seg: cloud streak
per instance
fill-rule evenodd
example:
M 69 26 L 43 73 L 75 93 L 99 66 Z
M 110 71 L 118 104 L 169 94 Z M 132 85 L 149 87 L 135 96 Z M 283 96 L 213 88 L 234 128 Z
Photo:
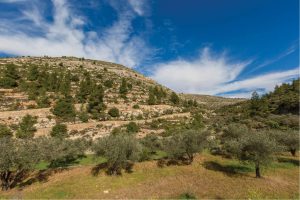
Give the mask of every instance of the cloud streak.
M 215 95 L 219 95 L 233 97 L 250 97 L 251 92 L 258 89 L 262 90 L 265 92 L 272 90 L 276 85 L 298 77 L 298 68 L 281 72 L 273 72 L 263 75 L 259 75 L 242 80 L 237 80 L 242 71 L 252 62 L 250 61 L 230 61 L 230 59 L 224 55 L 217 55 L 213 56 L 208 48 L 204 48 L 198 58 L 193 60 L 186 60 L 180 59 L 165 63 L 158 64 L 152 76 L 152 78 L 165 85 L 179 92 L 195 93 L 200 94 Z
M 63 0 L 52 0 L 53 12 L 53 22 L 48 21 L 43 17 L 35 4 L 28 10 L 23 10 L 20 20 L 28 22 L 30 26 L 34 26 L 34 31 L 39 30 L 39 34 L 35 35 L 29 34 L 29 31 L 24 27 L 19 25 L 20 21 L 16 22 L 7 20 L 5 23 L 0 23 L 0 52 L 17 55 L 25 55 L 40 56 L 44 55 L 53 56 L 61 56 L 61 55 L 82 57 L 105 60 L 123 64 L 129 67 L 135 67 L 141 64 L 145 57 L 149 55 L 150 49 L 146 44 L 142 36 L 134 33 L 132 29 L 132 20 L 138 15 L 144 15 L 142 4 L 132 0 L 126 3 L 133 8 L 127 11 L 119 10 L 114 6 L 115 10 L 118 14 L 118 18 L 113 25 L 102 30 L 101 34 L 91 31 L 85 32 L 83 26 L 86 24 L 84 18 L 73 13 L 67 1 Z M 11 30 L 7 30 L 8 27 L 17 27 L 18 32 Z M 13 0 L 5 0 L 5 2 L 13 3 Z M 139 48 L 145 50 L 141 52 Z

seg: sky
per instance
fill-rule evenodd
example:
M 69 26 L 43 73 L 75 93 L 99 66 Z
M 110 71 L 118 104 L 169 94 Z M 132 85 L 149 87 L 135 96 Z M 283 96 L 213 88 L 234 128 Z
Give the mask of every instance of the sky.
M 178 92 L 214 95 L 228 97 L 237 97 L 249 98 L 253 91 L 263 94 L 272 90 L 275 86 L 284 82 L 288 82 L 299 77 L 299 0 L 166 0 L 0 0 L 0 57 L 23 56 L 73 56 L 115 62 L 131 68 Z

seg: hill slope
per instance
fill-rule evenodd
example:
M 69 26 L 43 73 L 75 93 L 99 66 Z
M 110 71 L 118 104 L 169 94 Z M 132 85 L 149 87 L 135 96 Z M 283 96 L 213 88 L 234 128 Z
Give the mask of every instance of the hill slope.
M 62 122 L 68 125 L 69 133 L 74 137 L 89 137 L 96 138 L 110 133 L 114 128 L 124 126 L 134 119 L 141 127 L 139 133 L 140 137 L 151 132 L 160 132 L 163 130 L 150 130 L 148 126 L 143 124 L 157 118 L 176 118 L 178 119 L 189 116 L 189 112 L 183 112 L 182 107 L 177 100 L 178 96 L 169 89 L 158 84 L 154 81 L 124 66 L 108 62 L 89 60 L 79 58 L 67 57 L 58 58 L 40 57 L 23 57 L 19 58 L 8 58 L 0 59 L 0 122 L 9 125 L 12 130 L 18 125 L 24 116 L 28 114 L 37 117 L 37 122 L 35 126 L 37 129 L 36 136 L 48 134 L 56 123 Z M 109 112 L 111 108 L 114 108 L 112 112 Z M 54 109 L 58 109 L 56 113 Z M 66 116 L 62 116 L 64 112 Z

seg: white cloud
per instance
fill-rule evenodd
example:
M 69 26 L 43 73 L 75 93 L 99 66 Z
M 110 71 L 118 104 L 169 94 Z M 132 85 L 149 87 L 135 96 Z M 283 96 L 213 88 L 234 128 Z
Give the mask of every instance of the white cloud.
M 131 5 L 133 9 L 138 15 L 143 16 L 145 13 L 145 9 L 146 1 L 144 0 L 128 0 L 129 4 Z
M 150 50 L 141 36 L 133 34 L 132 25 L 131 23 L 136 14 L 133 12 L 119 10 L 115 8 L 118 13 L 118 20 L 112 26 L 102 30 L 101 32 L 84 32 L 83 27 L 85 21 L 83 17 L 73 13 L 67 1 L 63 0 L 52 0 L 53 8 L 53 22 L 49 22 L 41 15 L 41 11 L 38 9 L 38 5 L 33 4 L 30 10 L 23 10 L 22 15 L 19 19 L 30 23 L 30 28 L 34 31 L 39 31 L 40 34 L 35 35 L 29 34 L 27 28 L 23 27 L 20 21 L 7 20 L 4 22 L 0 23 L 0 52 L 4 52 L 8 54 L 42 56 L 42 55 L 55 56 L 60 56 L 64 55 L 100 59 L 123 64 L 129 67 L 137 67 L 148 54 Z M 132 1 L 127 4 L 132 6 L 135 11 L 140 15 L 142 11 L 142 6 Z M 13 28 L 18 30 L 18 32 L 14 31 Z M 4 0 L 7 2 L 12 0 Z M 143 51 L 138 50 L 143 48 Z M 12 28 L 7 29 L 8 26 Z
M 298 77 L 298 69 L 296 69 L 280 72 L 275 72 L 246 79 L 239 81 L 237 79 L 240 74 L 251 61 L 232 61 L 224 55 L 212 56 L 209 49 L 205 48 L 197 59 L 191 61 L 180 59 L 166 63 L 158 64 L 152 76 L 152 78 L 165 85 L 179 92 L 193 93 L 213 95 L 224 94 L 223 96 L 240 97 L 249 97 L 252 91 L 259 89 L 263 89 L 264 91 L 268 91 L 272 90 L 274 86 L 292 78 Z M 223 93 L 231 93 L 232 94 L 225 94 Z

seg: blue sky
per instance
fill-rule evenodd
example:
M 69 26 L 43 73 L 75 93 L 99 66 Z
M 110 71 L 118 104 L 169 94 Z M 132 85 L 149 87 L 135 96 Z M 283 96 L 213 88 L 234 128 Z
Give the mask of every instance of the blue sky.
M 290 81 L 299 76 L 299 4 L 298 0 L 178 0 L 42 0 L 0 0 L 0 57 L 21 55 L 44 56 L 75 56 L 116 62 L 132 68 L 179 92 L 194 93 L 234 97 L 249 97 L 252 91 L 256 90 L 262 93 L 270 91 L 277 84 Z

